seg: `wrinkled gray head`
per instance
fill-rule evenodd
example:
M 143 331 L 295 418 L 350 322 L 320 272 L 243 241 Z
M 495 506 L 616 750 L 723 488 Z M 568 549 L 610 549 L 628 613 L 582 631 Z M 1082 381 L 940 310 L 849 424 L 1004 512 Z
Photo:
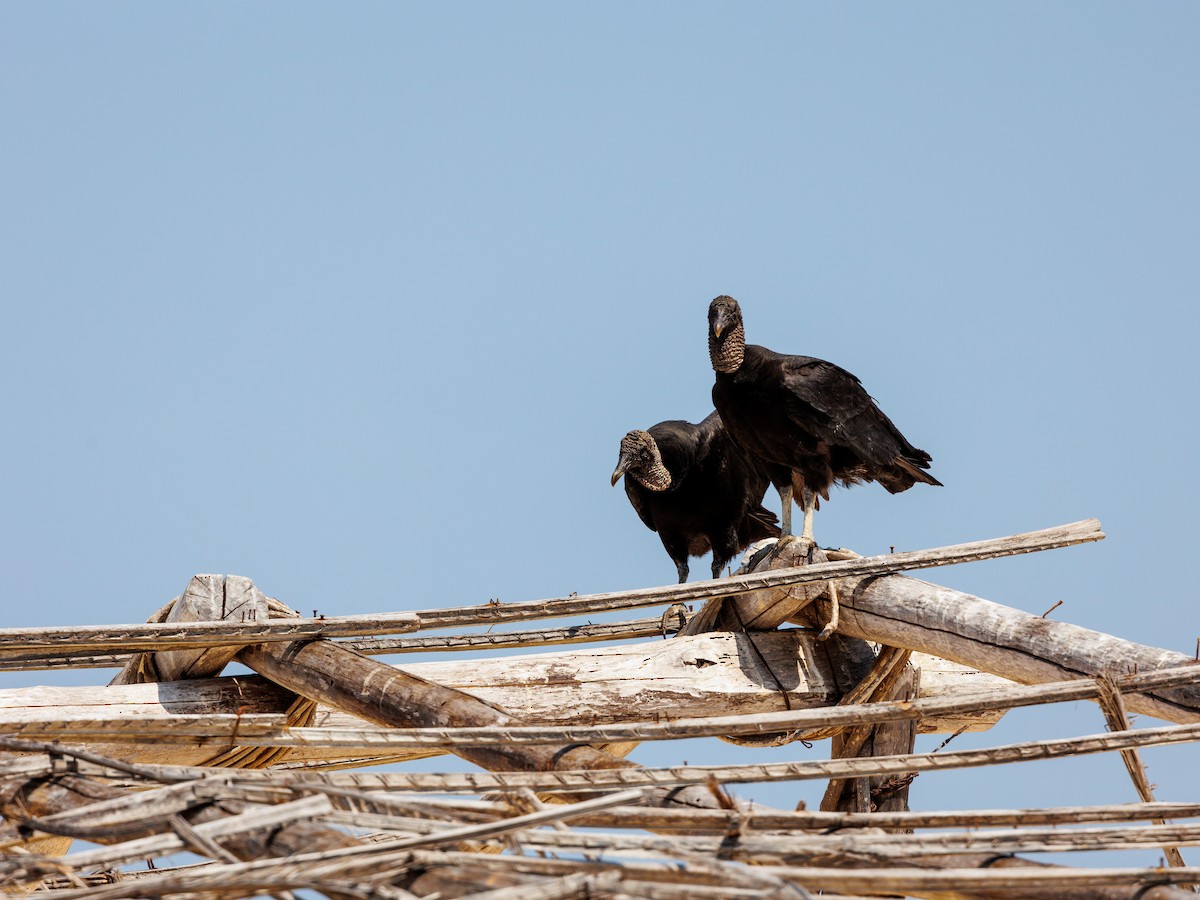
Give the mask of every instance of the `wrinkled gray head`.
M 708 315 L 708 338 L 710 359 L 715 372 L 734 373 L 741 366 L 744 356 L 745 340 L 740 306 L 735 299 L 725 294 L 715 298 L 710 304 Z
M 644 431 L 636 430 L 628 433 L 621 439 L 618 463 L 612 475 L 611 482 L 614 486 L 623 474 L 632 477 L 649 490 L 656 491 L 666 491 L 671 485 L 671 475 L 664 466 L 658 446 L 651 435 Z

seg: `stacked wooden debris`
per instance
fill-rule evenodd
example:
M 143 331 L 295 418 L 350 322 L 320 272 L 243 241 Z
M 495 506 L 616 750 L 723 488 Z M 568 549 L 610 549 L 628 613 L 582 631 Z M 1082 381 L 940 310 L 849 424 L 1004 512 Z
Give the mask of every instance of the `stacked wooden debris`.
M 1200 802 L 1155 802 L 1137 754 L 1139 747 L 1200 740 L 1200 665 L 1182 656 L 1007 608 L 896 572 L 1096 541 L 1104 537 L 1095 520 L 1010 538 L 875 558 L 807 550 L 795 541 L 767 548 L 734 578 L 619 593 L 385 615 L 304 618 L 241 577 L 201 575 L 145 625 L 0 631 L 0 669 L 121 666 L 108 687 L 0 690 L 0 890 L 50 890 L 63 897 L 286 897 L 304 889 L 336 898 L 806 897 L 901 896 L 944 898 L 1044 897 L 1167 900 L 1200 880 L 1200 870 L 1186 866 L 1177 848 L 1200 842 L 1200 826 L 1169 823 L 1200 816 Z M 1052 809 L 918 812 L 908 809 L 909 784 L 920 772 L 1103 752 L 1121 752 L 1142 802 Z M 1010 708 L 1081 699 L 1101 704 L 1110 732 L 974 750 L 913 753 L 915 733 L 985 730 Z M 624 758 L 638 743 L 699 736 L 758 746 L 830 738 L 831 758 L 772 763 L 649 768 Z M 1169 865 L 1148 869 L 1047 866 L 1016 853 L 1163 847 Z M 806 779 L 828 782 L 820 810 L 779 810 L 737 799 L 730 785 Z M 609 641 L 607 647 L 482 660 L 386 665 L 377 655 Z M 662 615 L 620 623 L 496 632 L 495 625 L 664 606 Z M 468 772 L 419 772 L 380 766 L 451 753 L 476 766 Z M 840 602 L 836 634 L 826 642 L 814 638 L 832 617 L 825 586 L 834 581 Z M 1132 729 L 1125 708 L 1174 724 Z M 187 851 L 199 860 L 166 868 L 143 864 Z M 258 674 L 221 676 L 234 660 Z M 70 852 L 76 839 L 98 845 Z M 706 601 L 694 616 L 684 604 Z

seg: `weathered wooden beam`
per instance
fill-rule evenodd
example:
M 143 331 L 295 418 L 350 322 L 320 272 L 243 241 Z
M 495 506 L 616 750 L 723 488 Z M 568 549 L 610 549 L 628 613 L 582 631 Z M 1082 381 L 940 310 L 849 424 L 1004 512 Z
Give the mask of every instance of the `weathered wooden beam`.
M 573 853 L 634 854 L 645 852 L 715 855 L 750 863 L 784 863 L 790 865 L 829 865 L 852 856 L 910 860 L 929 855 L 972 855 L 982 853 L 1014 853 L 1146 850 L 1166 841 L 1187 846 L 1200 845 L 1200 825 L 1069 829 L 1050 828 L 926 835 L 859 833 L 848 835 L 789 835 L 740 834 L 709 836 L 682 835 L 652 836 L 616 831 L 603 832 L 568 829 L 527 834 L 522 840 L 526 846 L 541 850 Z
M 1097 520 L 1089 519 L 1063 526 L 1001 538 L 925 550 L 862 557 L 852 551 L 824 549 L 793 538 L 764 543 L 730 581 L 740 589 L 714 598 L 682 629 L 685 635 L 714 630 L 768 630 L 779 627 L 801 610 L 826 595 L 828 583 L 843 584 L 842 579 L 858 579 L 896 573 L 917 568 L 954 564 L 1057 548 L 1104 539 Z M 738 601 L 731 609 L 724 602 L 731 597 Z M 798 572 L 809 572 L 809 578 L 797 577 Z M 716 618 L 724 613 L 725 619 L 718 624 Z
M 525 788 L 540 791 L 613 789 L 651 784 L 664 785 L 703 784 L 714 780 L 720 783 L 737 783 L 894 775 L 1060 758 L 1069 756 L 1200 741 L 1200 725 L 1189 724 L 1020 743 L 973 750 L 867 758 L 855 758 L 744 765 L 695 766 L 687 765 L 661 768 L 619 769 L 539 772 L 454 773 L 356 772 L 354 784 L 360 787 L 372 785 L 405 791 L 472 792 Z M 325 776 L 334 784 L 342 783 L 336 773 Z
M 237 655 L 240 662 L 286 688 L 315 701 L 377 724 L 398 727 L 444 726 L 503 727 L 522 723 L 508 712 L 471 695 L 362 656 L 327 640 L 277 646 L 264 644 L 245 648 Z M 453 753 L 490 771 L 526 771 L 640 769 L 636 764 L 589 746 L 511 745 L 492 747 L 452 747 Z M 719 804 L 706 790 L 693 787 L 651 791 L 646 797 L 655 805 L 678 805 L 711 808 Z
M 608 611 L 700 601 L 764 590 L 823 583 L 836 578 L 858 578 L 1035 552 L 1102 540 L 1104 535 L 1096 518 L 1033 532 L 951 546 L 868 557 L 854 557 L 815 565 L 750 572 L 726 578 L 631 590 L 551 599 L 416 611 L 423 629 L 572 616 Z M 747 627 L 761 628 L 776 627 L 754 622 Z
M 795 630 L 753 636 L 717 634 L 563 654 L 409 666 L 408 671 L 470 692 L 483 700 L 518 711 L 532 725 L 567 727 L 587 723 L 627 723 L 630 717 L 666 720 L 663 725 L 598 732 L 588 739 L 593 742 L 722 733 L 717 728 L 724 721 L 733 733 L 743 733 L 746 713 L 793 714 L 808 709 L 812 717 L 780 725 L 823 724 L 827 713 L 844 722 L 845 710 L 823 708 L 839 698 L 844 685 L 856 683 L 859 673 L 834 667 L 810 634 Z M 103 741 L 100 730 L 110 723 L 111 740 L 153 740 L 168 728 L 189 741 L 162 740 L 157 760 L 201 764 L 212 757 L 212 745 L 228 746 L 239 736 L 247 746 L 274 720 L 259 717 L 286 715 L 294 695 L 254 676 L 229 679 L 163 683 L 152 687 L 64 688 L 38 687 L 0 690 L 0 733 Z M 946 701 L 921 715 L 921 730 L 952 731 L 965 725 L 984 728 L 998 717 L 1005 701 L 992 701 L 992 710 L 973 710 L 967 700 L 982 682 L 1008 691 L 1029 692 L 988 675 L 981 678 L 958 666 L 927 658 L 926 694 Z M 362 720 L 322 709 L 313 720 L 318 729 L 362 729 Z M 410 741 L 394 743 L 390 749 L 434 750 L 437 737 L 409 732 Z M 342 743 L 344 751 L 330 756 L 384 753 L 379 737 L 358 746 Z M 300 729 L 294 745 L 321 742 L 321 732 Z M 214 717 L 206 741 L 197 732 L 205 716 Z M 125 754 L 129 749 L 95 747 L 100 753 Z M 519 729 L 504 736 L 515 741 L 524 739 Z
M 360 638 L 346 641 L 351 649 L 369 655 L 397 654 L 436 651 L 452 652 L 478 650 L 493 650 L 626 640 L 674 634 L 690 616 L 690 612 L 683 610 L 666 622 L 659 616 L 609 623 L 572 625 L 515 631 L 486 631 L 462 634 L 440 635 L 425 635 L 403 638 Z M 26 671 L 71 668 L 107 668 L 124 666 L 131 654 L 115 653 L 100 653 L 84 655 L 60 654 L 40 654 L 31 652 L 0 656 L 0 671 Z
M 268 624 L 268 602 L 248 578 L 237 576 L 200 575 L 191 579 L 183 594 L 154 614 L 152 627 L 180 628 L 210 633 L 215 628 L 251 629 Z M 205 643 L 203 638 L 196 642 L 199 647 L 171 652 L 136 653 L 112 681 L 112 686 L 155 682 L 164 677 L 179 679 L 199 678 L 217 675 L 238 648 Z M 17 814 L 28 816 L 32 797 L 43 791 L 48 808 L 71 803 L 73 792 L 54 785 L 52 778 L 50 782 L 28 781 L 21 790 L 22 799 L 16 805 Z M 145 745 L 137 756 L 141 759 L 182 762 L 171 743 L 156 741 Z M 66 853 L 71 841 L 70 837 L 56 837 L 25 844 L 28 851 L 58 856 Z M 229 744 L 235 744 L 239 728 L 251 730 L 266 724 L 261 720 L 242 723 L 244 692 L 236 690 L 239 704 L 229 734 Z M 207 839 L 205 833 L 196 831 L 189 820 L 181 818 L 178 828 L 192 839 L 188 849 L 203 851 Z M 241 847 L 244 859 L 260 855 L 265 845 L 257 838 L 243 840 Z M 332 846 L 343 840 L 341 833 L 332 830 L 326 841 L 320 828 L 316 834 Z M 256 807 L 238 804 L 234 814 L 253 814 Z M 271 724 L 288 721 L 287 716 L 271 716 Z M 289 834 L 291 826 L 276 826 L 277 830 Z M 48 710 L 61 719 L 60 711 L 52 705 Z M 310 836 L 308 827 L 300 827 L 297 833 Z M 162 697 L 160 686 L 155 684 L 153 690 Z M 292 697 L 287 709 L 295 710 Z M 237 680 L 232 678 L 233 688 L 238 689 Z M 209 752 L 203 761 L 212 760 Z M 228 806 L 222 814 L 231 814 Z
M 965 827 L 974 829 L 1014 825 L 1029 826 L 1141 821 L 1200 817 L 1200 802 L 1156 802 L 1024 809 L 990 809 L 939 811 L 882 811 L 864 814 L 804 810 L 785 812 L 751 810 L 747 812 L 700 810 L 690 811 L 625 807 L 584 817 L 577 822 L 578 826 L 603 828 L 622 827 L 668 831 L 681 830 L 692 833 L 724 833 L 739 825 L 755 832 L 815 830 L 827 831 L 866 828 L 900 828 L 904 829 Z M 454 801 L 440 801 L 447 806 L 452 808 Z
M 855 563 L 877 558 L 813 563 L 810 571 L 836 573 L 842 615 L 838 634 L 928 654 L 1025 684 L 1048 683 L 1070 678 L 1146 672 L 1196 663 L 1184 653 L 1146 646 L 1070 624 L 1036 616 L 954 590 L 905 576 L 861 577 L 842 576 Z M 710 603 L 692 619 L 682 633 L 697 633 L 716 627 L 774 628 L 788 620 L 815 627 L 822 624 L 820 589 L 793 582 Z M 1128 704 L 1135 711 L 1175 722 L 1200 722 L 1200 683 L 1130 696 Z M 799 541 L 785 541 L 755 559 L 756 575 L 774 570 L 790 573 L 806 558 Z M 1013 536 L 1016 545 L 1025 545 L 1028 536 Z M 817 549 L 813 555 L 847 555 Z
M 833 561 L 810 566 L 749 573 L 735 577 L 624 591 L 541 600 L 405 612 L 276 620 L 254 625 L 204 625 L 178 626 L 167 623 L 104 626 L 42 627 L 26 629 L 0 629 L 0 658 L 36 653 L 92 655 L 95 651 L 189 649 L 238 643 L 388 634 L 417 630 L 572 616 L 597 612 L 682 603 L 797 585 L 821 583 L 836 578 L 857 578 L 1053 549 L 1104 539 L 1097 520 L 1091 519 L 1039 531 L 939 548 Z M 753 621 L 749 627 L 769 627 Z
M 0 692 L 0 733 L 77 739 L 118 740 L 122 730 L 129 741 L 161 737 L 171 729 L 189 735 L 190 745 L 172 745 L 168 760 L 198 764 L 211 755 L 210 745 L 239 740 L 242 744 L 315 748 L 307 758 L 404 754 L 410 759 L 438 752 L 450 743 L 546 743 L 563 742 L 600 743 L 727 735 L 767 735 L 783 731 L 811 733 L 813 728 L 846 727 L 904 721 L 966 723 L 979 720 L 979 711 L 1092 698 L 1101 690 L 1096 680 L 1081 679 L 1036 686 L 1011 685 L 989 689 L 966 687 L 955 690 L 951 681 L 962 676 L 950 674 L 934 692 L 922 680 L 922 699 L 908 703 L 868 703 L 760 713 L 702 716 L 653 722 L 620 722 L 619 715 L 646 715 L 646 709 L 630 710 L 622 698 L 608 725 L 579 725 L 567 699 L 536 708 L 527 719 L 538 724 L 502 728 L 364 730 L 361 719 L 324 708 L 315 716 L 320 727 L 274 727 L 290 705 L 292 694 L 256 676 L 139 686 L 100 688 L 26 688 Z M 1118 678 L 1113 683 L 1125 693 L 1200 680 L 1200 667 L 1192 666 Z M 202 723 L 211 720 L 210 739 L 197 740 Z M 734 643 L 734 636 L 713 634 L 702 640 Z M 493 696 L 485 690 L 472 689 L 486 700 Z M 665 646 L 658 642 L 643 646 L 651 649 Z M 759 637 L 784 638 L 782 632 Z
M 869 862 L 859 867 L 815 868 L 792 866 L 753 866 L 745 874 L 763 879 L 758 885 L 770 884 L 769 877 L 827 892 L 855 890 L 872 895 L 897 893 L 940 900 L 1002 900 L 1015 897 L 1043 900 L 1179 900 L 1192 895 L 1166 882 L 1184 878 L 1194 870 L 1170 872 L 1172 878 L 1157 879 L 1160 869 L 1073 869 L 1042 865 L 1015 858 L 996 859 L 994 854 L 983 854 L 974 859 L 958 859 L 958 868 L 937 871 L 950 863 L 929 856 L 907 868 L 872 868 Z M 545 875 L 604 870 L 616 864 L 520 856 L 504 856 L 444 851 L 436 855 L 427 851 L 414 854 L 413 863 L 431 866 L 456 866 L 477 871 L 509 871 Z M 658 864 L 623 860 L 618 864 L 625 880 L 723 885 L 734 891 L 748 885 L 744 877 L 733 881 L 727 871 L 690 860 L 685 868 L 673 862 Z
M 1140 673 L 1198 664 L 1184 653 L 1139 644 L 1067 623 L 1040 617 L 947 588 L 903 576 L 892 576 L 860 580 L 852 589 L 841 591 L 841 634 L 924 652 L 1024 684 L 1053 682 L 1071 678 Z M 1188 685 L 1141 692 L 1127 697 L 1127 706 L 1137 712 L 1178 723 L 1200 722 L 1200 682 Z
M 50 626 L 0 629 L 0 655 L 11 657 L 33 653 L 88 654 L 98 651 L 152 651 L 246 645 L 251 642 L 285 642 L 322 637 L 347 637 L 359 635 L 398 633 L 415 630 L 420 624 L 414 613 L 380 613 L 336 617 L 272 619 L 268 622 L 203 622 L 185 623 L 157 622 L 127 625 L 78 626 Z

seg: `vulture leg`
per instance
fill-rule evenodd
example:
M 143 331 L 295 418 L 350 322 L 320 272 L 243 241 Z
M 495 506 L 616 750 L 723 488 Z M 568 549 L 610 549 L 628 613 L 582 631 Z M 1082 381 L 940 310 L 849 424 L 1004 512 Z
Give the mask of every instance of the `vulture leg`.
M 781 540 L 792 535 L 791 523 L 793 499 L 793 489 L 791 484 L 777 488 L 781 501 Z
M 687 581 L 689 573 L 689 567 L 685 556 L 685 558 L 676 562 L 678 577 L 678 583 L 682 584 Z
M 815 543 L 813 532 L 813 520 L 817 496 L 815 492 L 805 488 L 802 493 L 804 514 L 803 527 L 801 538 L 809 541 Z
M 740 550 L 740 543 L 736 528 L 732 523 L 724 532 L 715 530 L 708 535 L 709 540 L 712 551 L 712 578 L 717 579 L 723 577 L 723 573 Z

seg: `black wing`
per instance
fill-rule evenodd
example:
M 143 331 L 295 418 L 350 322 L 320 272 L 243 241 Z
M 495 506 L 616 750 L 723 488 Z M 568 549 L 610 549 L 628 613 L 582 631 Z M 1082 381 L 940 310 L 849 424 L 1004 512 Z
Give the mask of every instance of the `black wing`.
M 781 359 L 785 395 L 785 410 L 790 418 L 816 438 L 832 447 L 845 447 L 853 450 L 868 466 L 875 468 L 895 465 L 898 459 L 929 465 L 929 456 L 912 446 L 870 396 L 855 375 L 832 363 L 808 357 L 788 356 Z

